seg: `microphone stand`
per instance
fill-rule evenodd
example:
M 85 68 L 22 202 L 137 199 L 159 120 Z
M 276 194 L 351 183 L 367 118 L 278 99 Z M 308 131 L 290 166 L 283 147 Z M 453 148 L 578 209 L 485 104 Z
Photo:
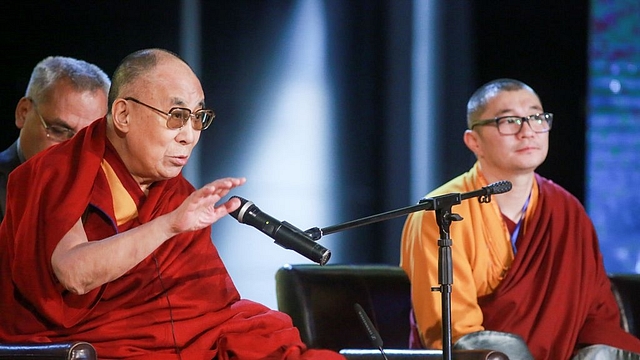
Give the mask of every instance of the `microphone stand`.
M 430 289 L 441 293 L 442 315 L 443 360 L 452 360 L 452 335 L 451 312 L 451 295 L 453 280 L 452 254 L 451 249 L 452 241 L 449 234 L 450 222 L 464 220 L 459 214 L 452 213 L 452 206 L 460 204 L 462 200 L 477 197 L 480 203 L 490 203 L 492 194 L 499 194 L 511 190 L 511 183 L 507 181 L 499 181 L 481 189 L 465 193 L 454 193 L 421 199 L 418 204 L 351 221 L 345 223 L 327 227 L 320 229 L 315 227 L 305 231 L 315 242 L 325 235 L 388 219 L 423 210 L 434 210 L 440 233 L 438 259 L 438 278 L 439 286 Z
M 452 221 L 458 221 L 463 220 L 461 216 L 452 212 L 452 206 L 461 203 L 461 198 L 459 194 L 450 194 L 442 197 L 436 202 L 438 205 L 434 207 L 436 217 L 436 221 L 439 227 L 440 237 L 438 241 L 439 250 L 438 257 L 438 271 L 439 287 L 432 287 L 431 291 L 439 291 L 441 295 L 442 321 L 443 353 L 443 359 L 452 360 L 452 330 L 451 307 L 451 295 L 453 280 L 452 251 L 451 252 L 452 240 L 449 234 L 450 225 Z

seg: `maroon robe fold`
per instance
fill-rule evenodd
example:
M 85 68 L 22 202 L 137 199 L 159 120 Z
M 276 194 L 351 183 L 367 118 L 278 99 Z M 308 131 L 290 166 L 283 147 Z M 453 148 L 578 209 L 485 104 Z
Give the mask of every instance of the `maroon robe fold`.
M 536 176 L 540 191 L 537 209 L 526 225 L 527 231 L 518 239 L 518 251 L 511 268 L 504 279 L 493 293 L 479 299 L 484 318 L 483 323 L 485 329 L 515 333 L 523 337 L 536 359 L 562 360 L 570 358 L 575 350 L 573 345 L 604 344 L 640 353 L 640 340 L 625 332 L 620 325 L 619 309 L 612 294 L 600 251 L 596 233 L 582 206 L 576 198 L 549 180 Z
M 106 139 L 106 119 L 95 122 L 68 141 L 44 151 L 14 171 L 9 178 L 8 210 L 0 229 L 0 325 L 0 340 L 7 342 L 42 342 L 76 340 L 88 341 L 95 346 L 101 359 L 178 359 L 178 350 L 182 359 L 344 359 L 336 353 L 322 350 L 307 350 L 287 315 L 251 301 L 241 299 L 211 240 L 211 227 L 173 237 L 123 276 L 84 295 L 74 295 L 64 289 L 57 281 L 51 266 L 51 255 L 59 241 L 81 216 L 89 240 L 99 240 L 150 221 L 175 209 L 195 189 L 180 175 L 171 179 L 154 183 L 146 197 Z M 115 217 L 111 189 L 101 165 L 103 158 L 109 163 L 137 206 L 138 216 L 118 226 Z

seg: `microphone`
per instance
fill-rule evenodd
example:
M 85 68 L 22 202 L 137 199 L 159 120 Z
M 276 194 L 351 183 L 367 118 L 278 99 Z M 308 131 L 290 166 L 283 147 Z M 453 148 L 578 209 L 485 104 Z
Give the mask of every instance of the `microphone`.
M 241 204 L 239 208 L 229 214 L 240 222 L 254 227 L 274 239 L 276 244 L 286 249 L 292 250 L 304 256 L 310 260 L 321 265 L 325 265 L 331 255 L 330 251 L 316 242 L 306 233 L 285 221 L 281 222 L 263 212 L 252 202 L 237 196 L 232 197 L 240 200 Z
M 489 203 L 491 200 L 491 195 L 504 193 L 510 191 L 512 187 L 512 182 L 505 180 L 501 180 L 488 185 L 479 189 L 460 194 L 461 193 L 450 194 L 438 196 L 434 198 L 422 198 L 418 203 L 423 203 L 432 202 L 436 198 L 440 198 L 440 199 L 455 195 L 455 199 L 453 199 L 455 204 L 459 204 L 463 200 L 475 197 L 477 197 L 480 203 Z M 433 207 L 430 207 L 425 210 L 433 210 Z
M 461 200 L 462 200 L 474 197 L 478 197 L 478 201 L 481 203 L 489 203 L 491 200 L 491 195 L 496 194 L 501 194 L 510 191 L 512 187 L 512 182 L 505 180 L 501 180 L 488 185 L 477 190 L 461 194 Z
M 506 180 L 501 180 L 503 181 L 498 181 L 491 184 L 486 187 L 482 188 L 484 189 L 488 192 L 492 194 L 499 194 L 507 192 L 511 190 L 512 188 L 512 184 L 510 181 Z
M 379 349 L 385 359 L 388 359 L 383 349 L 383 342 L 378 332 L 370 319 L 360 304 L 356 303 L 353 305 L 358 316 L 374 346 Z

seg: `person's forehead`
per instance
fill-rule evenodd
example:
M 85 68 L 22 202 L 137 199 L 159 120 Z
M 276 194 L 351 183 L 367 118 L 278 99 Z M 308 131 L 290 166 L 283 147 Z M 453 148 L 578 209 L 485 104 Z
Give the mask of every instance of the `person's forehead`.
M 186 78 L 195 75 L 189 66 L 181 60 L 171 57 L 160 57 L 154 67 L 150 68 L 148 73 L 152 78 L 156 78 L 159 74 L 166 78 L 167 77 L 178 79 Z
M 104 108 L 106 111 L 107 103 L 107 93 L 102 89 L 79 89 L 68 83 L 60 83 L 50 88 L 51 92 L 37 105 L 41 108 L 46 108 L 55 111 L 60 111 L 69 107 L 74 108 L 80 106 L 84 106 L 91 104 L 99 109 Z
M 541 109 L 542 107 L 539 99 L 537 95 L 526 89 L 519 89 L 521 90 L 509 91 L 502 91 L 496 94 L 495 96 L 488 100 L 485 112 L 497 113 L 511 110 L 522 109 Z
M 80 93 L 87 91 L 88 90 L 80 89 L 73 82 L 73 80 L 65 77 L 58 79 L 47 87 L 42 93 L 42 94 L 38 99 L 40 103 L 44 103 L 53 102 L 59 101 L 64 98 L 69 94 Z
M 65 96 L 59 97 L 57 101 L 51 101 L 43 106 L 39 106 L 39 110 L 42 117 L 51 124 L 62 125 L 77 131 L 86 126 L 93 121 L 103 116 L 107 111 L 107 95 L 99 91 L 93 92 L 86 90 L 72 92 L 67 92 Z
M 184 98 L 194 95 L 202 97 L 203 91 L 199 80 L 188 66 L 180 60 L 168 60 L 160 62 L 146 74 L 142 76 L 138 85 L 138 91 L 147 92 L 154 92 L 175 98 Z

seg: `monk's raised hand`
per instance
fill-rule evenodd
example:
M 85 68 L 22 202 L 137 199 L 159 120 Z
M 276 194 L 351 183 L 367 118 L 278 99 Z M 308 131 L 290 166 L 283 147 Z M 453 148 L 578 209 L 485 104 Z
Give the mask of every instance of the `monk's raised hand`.
M 240 186 L 246 182 L 245 178 L 228 177 L 228 178 L 219 179 L 205 185 L 191 194 L 173 213 L 174 214 L 172 228 L 177 233 L 198 230 L 210 225 L 226 215 L 240 206 L 240 200 L 233 198 L 221 204 L 217 203 L 234 188 Z

